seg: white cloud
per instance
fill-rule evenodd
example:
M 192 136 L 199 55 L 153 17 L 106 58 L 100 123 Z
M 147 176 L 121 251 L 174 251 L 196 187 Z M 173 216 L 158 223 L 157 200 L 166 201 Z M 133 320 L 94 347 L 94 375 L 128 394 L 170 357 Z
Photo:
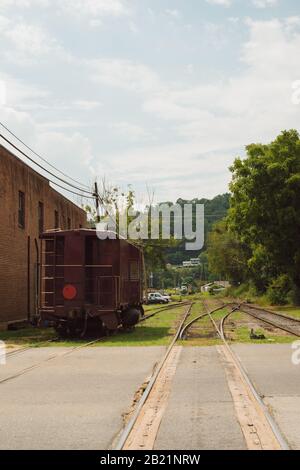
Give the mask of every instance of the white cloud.
M 50 5 L 50 0 L 1 0 L 0 7 L 0 9 L 4 9 L 9 7 L 28 8 L 35 6 L 40 7 L 46 7 Z
M 101 16 L 120 16 L 127 15 L 130 11 L 127 0 L 50 0 L 1 0 L 0 9 L 5 9 L 13 7 L 26 9 L 34 7 L 38 7 L 42 8 L 49 7 L 54 8 L 59 11 L 64 11 L 73 15 L 85 15 L 94 17 Z
M 88 61 L 85 64 L 89 67 L 92 79 L 97 82 L 102 83 L 109 86 L 121 88 L 131 91 L 142 92 L 147 92 L 152 91 L 159 86 L 159 79 L 155 72 L 145 65 L 127 60 L 115 59 L 101 59 Z
M 214 5 L 219 5 L 227 7 L 231 6 L 231 5 L 233 1 L 234 0 L 206 0 L 206 2 Z
M 180 132 L 187 137 L 196 139 L 204 137 L 214 149 L 215 141 L 215 132 L 218 128 L 218 145 L 231 146 L 233 141 L 238 144 L 245 143 L 256 136 L 270 136 L 283 128 L 294 126 L 297 121 L 297 109 L 290 104 L 291 94 L 291 84 L 300 77 L 300 62 L 291 58 L 297 58 L 300 45 L 300 37 L 297 20 L 291 23 L 289 19 L 285 21 L 274 20 L 268 21 L 247 21 L 250 33 L 250 38 L 244 46 L 241 59 L 246 67 L 245 71 L 229 80 L 213 83 L 209 85 L 205 84 L 190 88 L 174 89 L 167 87 L 148 97 L 144 102 L 144 110 L 153 113 L 168 121 L 178 121 Z M 226 143 L 226 134 L 228 138 Z
M 29 113 L 17 110 L 12 107 L 5 106 L 1 110 L 1 119 L 6 125 L 13 132 L 28 145 L 38 152 L 52 164 L 67 174 L 81 181 L 85 184 L 93 177 L 93 164 L 92 166 L 93 154 L 91 144 L 88 138 L 81 133 L 70 130 L 68 134 L 51 130 L 37 122 Z M 3 142 L 1 142 L 27 164 L 50 179 L 55 179 L 34 165 L 27 159 L 9 146 Z M 49 167 L 23 147 L 6 131 L 1 128 L 1 132 L 16 144 L 24 150 L 35 160 L 46 168 L 52 171 Z M 66 196 L 79 202 L 81 201 L 69 193 L 65 192 Z M 59 191 L 58 187 L 54 187 Z
M 300 45 L 299 21 L 288 19 L 284 21 L 275 20 L 267 21 L 247 21 L 249 32 L 249 39 L 243 46 L 241 59 L 246 67 L 243 72 L 229 80 L 187 88 L 177 88 L 164 85 L 157 91 L 148 94 L 143 105 L 143 110 L 172 124 L 180 143 L 142 149 L 124 159 L 129 166 L 130 172 L 137 181 L 141 175 L 152 171 L 148 167 L 148 156 L 152 166 L 159 168 L 159 175 L 154 175 L 159 186 L 159 179 L 168 174 L 169 179 L 166 183 L 187 194 L 193 185 L 193 175 L 196 174 L 199 187 L 207 194 L 211 195 L 215 186 L 226 188 L 226 181 L 230 180 L 227 169 L 238 150 L 248 143 L 259 141 L 266 142 L 272 140 L 281 130 L 296 127 L 299 121 L 299 107 L 291 103 L 292 90 L 291 84 L 300 77 L 300 62 L 291 58 L 296 58 Z M 119 155 L 115 168 L 123 167 Z M 184 182 L 181 176 L 184 160 Z M 188 177 L 190 182 L 188 190 L 185 185 Z M 210 188 L 211 180 L 215 185 Z
M 127 141 L 134 142 L 138 142 L 151 138 L 151 134 L 142 127 L 138 125 L 129 122 L 123 121 L 124 122 L 110 123 L 109 127 L 116 135 L 126 139 Z
M 6 105 L 7 97 L 6 88 L 6 84 L 5 82 L 0 80 L 0 107 Z
M 113 16 L 118 17 L 128 15 L 130 11 L 128 4 L 123 0 L 58 0 L 58 8 L 62 11 L 72 15 L 75 15 L 79 17 L 86 16 L 92 17 Z
M 278 0 L 253 0 L 253 3 L 255 7 L 259 8 L 263 8 L 270 7 L 274 6 L 278 4 Z
M 176 77 L 175 67 L 171 82 L 159 76 L 159 63 L 156 70 L 146 63 L 133 50 L 126 61 L 126 46 L 122 52 L 114 48 L 115 57 L 90 60 L 73 59 L 71 70 L 64 68 L 64 73 L 74 73 L 74 86 L 83 91 L 78 96 L 69 89 L 67 94 L 55 95 L 56 90 L 63 92 L 65 87 L 51 89 L 54 97 L 34 87 L 35 80 L 31 78 L 31 87 L 25 88 L 23 82 L 13 82 L 0 74 L 0 80 L 7 83 L 7 105 L 6 116 L 13 129 L 36 149 L 42 151 L 60 167 L 81 180 L 84 175 L 97 171 L 108 176 L 111 180 L 124 184 L 131 182 L 138 185 L 148 179 L 149 184 L 155 186 L 160 198 L 188 197 L 200 194 L 211 196 L 225 189 L 229 178 L 228 166 L 244 145 L 253 141 L 270 141 L 283 129 L 298 126 L 300 106 L 291 105 L 292 83 L 300 79 L 300 63 L 298 59 L 300 47 L 300 17 L 264 21 L 246 20 L 244 27 L 249 39 L 240 48 L 239 62 L 235 66 L 230 78 L 208 81 L 205 77 L 205 63 L 202 70 L 196 58 L 186 56 L 181 63 L 181 83 Z M 37 61 L 55 59 L 62 55 L 60 43 L 38 28 L 31 33 L 30 25 L 20 21 L 19 16 L 14 22 L 0 16 L 0 40 L 9 45 L 10 56 L 22 56 Z M 98 110 L 99 120 L 93 119 L 102 130 L 103 135 L 90 124 L 88 116 Z M 105 21 L 99 9 L 98 14 L 87 13 L 88 20 Z M 85 137 L 85 131 L 94 139 L 98 160 L 94 158 L 90 140 Z M 223 31 L 210 24 L 205 31 L 220 34 L 221 43 Z M 118 94 L 109 89 L 107 94 L 113 103 L 107 107 L 106 88 L 117 88 Z M 120 113 L 116 111 L 119 95 L 122 101 Z M 76 72 L 80 72 L 80 80 L 76 82 Z M 223 27 L 230 26 L 226 17 Z M 89 92 L 84 94 L 84 84 Z M 141 115 L 137 114 L 140 105 Z
M 166 9 L 166 13 L 167 15 L 172 17 L 176 19 L 179 19 L 181 15 L 179 11 L 176 9 Z
M 15 109 L 22 105 L 26 106 L 37 102 L 41 103 L 45 99 L 49 97 L 49 93 L 47 90 L 41 89 L 36 86 L 27 84 L 22 80 L 13 78 L 6 74 L 0 74 L 0 81 L 5 84 L 6 98 L 6 105 L 8 108 Z
M 94 100 L 74 100 L 73 103 L 74 107 L 84 111 L 88 111 L 96 109 L 102 106 L 102 103 L 98 101 Z
M 0 38 L 3 45 L 5 40 L 9 47 L 4 47 L 3 55 L 8 61 L 20 64 L 21 65 L 29 65 L 38 60 L 47 58 L 48 54 L 52 53 L 55 54 L 56 58 L 61 58 L 65 60 L 71 60 L 71 56 L 67 53 L 54 37 L 53 37 L 44 29 L 38 25 L 26 23 L 25 21 L 21 20 L 16 21 L 4 16 L 0 15 Z

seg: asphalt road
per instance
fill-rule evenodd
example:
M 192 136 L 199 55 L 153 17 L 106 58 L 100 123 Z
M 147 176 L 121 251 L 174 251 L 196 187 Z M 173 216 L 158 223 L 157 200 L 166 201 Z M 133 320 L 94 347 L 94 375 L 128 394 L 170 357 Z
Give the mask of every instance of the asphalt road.
M 16 378 L 0 384 L 0 449 L 108 449 L 123 425 L 122 415 L 129 410 L 135 393 L 151 373 L 155 363 L 160 361 L 165 347 L 86 348 L 78 350 L 69 355 L 39 364 L 53 356 L 63 354 L 68 348 L 50 348 L 32 349 L 22 354 L 9 358 L 6 366 L 0 366 L 0 381 L 33 365 L 37 367 Z M 234 408 L 223 365 L 215 347 L 185 347 L 182 351 L 174 378 L 171 391 L 155 444 L 155 449 L 245 449 L 246 445 Z M 291 363 L 291 344 L 283 345 L 235 345 L 234 348 L 259 392 L 264 398 L 291 447 L 300 450 L 300 367 Z
M 123 425 L 122 414 L 129 410 L 135 392 L 151 373 L 154 365 L 162 355 L 164 348 L 159 347 L 97 348 L 80 349 L 67 356 L 45 363 L 40 367 L 34 369 L 15 379 L 0 384 L 0 449 L 107 449 Z M 54 355 L 63 353 L 67 349 L 51 347 L 31 350 L 17 356 L 9 358 L 6 366 L 0 366 L 0 380 Z
M 231 395 L 228 387 L 224 369 L 215 347 L 188 347 L 183 349 L 177 369 L 168 405 L 161 424 L 155 444 L 155 449 L 215 450 L 246 449 L 244 438 L 239 424 L 237 420 Z
M 243 344 L 233 346 L 235 351 L 245 367 L 252 381 L 268 406 L 281 430 L 290 445 L 291 449 L 300 449 L 300 365 L 294 365 L 292 362 L 292 353 L 295 351 L 291 348 L 291 344 L 266 344 L 250 345 Z

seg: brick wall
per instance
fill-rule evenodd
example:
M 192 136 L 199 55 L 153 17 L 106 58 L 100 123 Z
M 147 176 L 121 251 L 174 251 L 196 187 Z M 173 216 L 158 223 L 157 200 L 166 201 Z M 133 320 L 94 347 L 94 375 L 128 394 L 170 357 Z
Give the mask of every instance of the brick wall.
M 0 323 L 24 319 L 36 313 L 36 280 L 38 255 L 37 247 L 40 251 L 39 232 L 39 203 L 43 203 L 44 213 L 44 230 L 55 229 L 55 211 L 57 211 L 59 219 L 59 228 L 64 229 L 73 228 L 86 227 L 86 213 L 81 209 L 50 187 L 47 179 L 37 173 L 6 149 L 0 145 Z M 19 226 L 18 212 L 19 204 L 19 190 L 25 194 L 25 229 Z

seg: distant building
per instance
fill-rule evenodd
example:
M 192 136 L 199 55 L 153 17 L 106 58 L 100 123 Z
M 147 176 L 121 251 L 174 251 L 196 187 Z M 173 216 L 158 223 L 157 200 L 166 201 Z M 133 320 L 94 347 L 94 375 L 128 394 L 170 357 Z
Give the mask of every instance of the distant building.
M 190 261 L 191 265 L 194 266 L 199 266 L 200 264 L 200 259 L 198 258 L 191 258 Z
M 201 288 L 201 292 L 210 292 L 210 291 L 214 286 L 218 286 L 221 289 L 228 288 L 230 287 L 230 283 L 227 281 L 216 281 L 209 283 L 202 286 Z
M 28 319 L 36 313 L 37 305 L 38 281 L 38 268 L 41 255 L 40 250 L 39 236 L 41 232 L 54 228 L 69 229 L 74 229 L 86 226 L 86 212 L 56 191 L 49 185 L 49 181 L 30 167 L 4 147 L 0 145 L 0 263 L 0 327 L 5 325 L 9 322 Z
M 183 261 L 182 266 L 185 267 L 192 267 L 191 261 Z
M 200 259 L 198 258 L 192 258 L 188 261 L 183 261 L 182 263 L 182 267 L 189 267 L 200 266 L 201 262 L 200 264 Z

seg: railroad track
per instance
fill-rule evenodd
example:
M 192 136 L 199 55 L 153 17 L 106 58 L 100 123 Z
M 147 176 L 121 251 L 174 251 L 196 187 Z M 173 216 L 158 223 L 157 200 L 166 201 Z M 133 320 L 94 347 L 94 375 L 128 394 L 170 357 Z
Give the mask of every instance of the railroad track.
M 176 303 L 162 307 L 161 307 L 157 310 L 154 311 L 147 315 L 146 315 L 140 319 L 139 323 L 143 322 L 148 319 L 151 318 L 161 312 L 175 308 L 185 306 L 190 304 L 191 303 L 187 301 L 183 301 L 185 302 Z
M 239 310 L 263 322 L 296 336 L 300 338 L 300 320 L 281 314 L 258 307 L 242 303 L 239 306 Z
M 135 426 L 139 418 L 143 413 L 143 409 L 152 392 L 159 381 L 161 373 L 163 374 L 168 360 L 173 352 L 177 341 L 180 337 L 181 331 L 187 319 L 190 314 L 193 303 L 192 302 L 187 304 L 182 318 L 171 343 L 168 348 L 165 354 L 148 383 L 148 384 L 135 409 L 130 419 L 118 439 L 118 443 L 114 446 L 114 450 L 130 449 L 130 440 L 135 432 L 142 434 L 142 439 L 146 435 L 140 432 L 140 428 L 143 426 L 137 426 L 137 430 Z M 143 444 L 141 444 L 139 448 L 143 448 Z M 171 363 L 171 367 L 175 368 Z M 150 430 L 145 432 L 151 432 Z
M 33 349 L 35 348 L 31 346 L 27 346 L 25 347 L 19 348 L 12 351 L 6 353 L 6 358 L 15 357 L 15 356 L 23 353 L 29 350 Z M 41 345 L 43 345 L 47 346 L 47 344 L 52 343 L 59 340 L 58 336 L 57 338 L 50 339 L 46 341 L 39 343 L 39 347 L 41 347 Z
M 204 301 L 204 307 L 206 311 L 187 323 L 186 322 L 191 312 L 192 304 L 186 307 L 182 320 L 166 353 L 151 378 L 130 419 L 118 439 L 117 443 L 113 448 L 117 450 L 124 450 L 153 449 L 158 430 L 170 391 L 172 380 L 168 375 L 174 376 L 180 352 L 176 355 L 175 349 L 183 348 L 176 345 L 177 340 L 185 336 L 190 326 L 208 315 L 217 334 L 222 341 L 222 345 L 217 347 L 227 373 L 233 375 L 228 381 L 231 385 L 231 389 L 238 416 L 248 449 L 263 450 L 261 449 L 287 450 L 289 447 L 265 404 L 256 390 L 239 360 L 227 342 L 224 333 L 224 322 L 233 311 L 237 310 L 238 306 L 230 304 L 223 304 L 213 310 L 209 310 L 208 305 Z M 213 317 L 214 313 L 232 305 L 232 310 L 224 315 L 218 325 Z
M 70 348 L 66 351 L 60 354 L 55 354 L 51 356 L 46 359 L 23 369 L 11 375 L 0 380 L 0 385 L 9 381 L 17 378 L 48 363 L 52 361 L 69 355 L 76 351 L 86 347 L 91 346 L 95 344 L 100 341 L 106 339 L 102 337 L 92 341 Z M 10 353 L 21 353 L 33 348 L 27 347 L 20 350 L 13 351 Z
M 232 313 L 241 307 L 237 304 L 231 311 L 225 314 L 218 325 L 212 315 L 213 311 L 207 313 L 217 333 L 222 341 L 223 346 L 218 350 L 227 364 L 227 373 L 229 387 L 236 406 L 236 410 L 246 442 L 249 448 L 253 450 L 264 450 L 272 448 L 274 450 L 289 450 L 290 448 L 287 442 L 269 411 L 263 400 L 256 389 L 242 364 L 235 353 L 230 346 L 225 337 L 224 326 L 226 320 Z
M 180 339 L 184 339 L 187 338 L 187 335 L 189 328 L 202 319 L 219 311 L 229 307 L 233 305 L 230 303 L 224 303 L 220 301 L 220 305 L 212 310 L 210 312 L 209 307 L 207 302 L 204 298 L 203 302 L 203 306 L 205 311 L 198 316 L 193 319 L 188 323 L 184 326 L 180 334 Z M 222 322 L 224 322 L 227 317 L 234 311 L 238 309 L 234 307 L 232 311 L 230 311 L 224 318 L 223 316 Z
M 25 368 L 18 372 L 2 379 L 0 379 L 0 386 L 1 384 L 19 377 L 49 362 L 54 360 L 71 354 L 76 351 L 85 347 L 91 346 L 99 342 L 104 341 L 108 338 L 104 336 L 80 345 L 79 346 L 75 346 L 64 352 L 60 354 L 55 354 L 44 360 Z M 178 303 L 162 307 L 141 319 L 140 321 L 144 321 L 152 317 L 157 314 L 170 309 L 175 308 L 182 306 L 190 305 L 190 302 L 184 302 L 182 303 Z M 6 355 L 7 358 L 11 358 L 24 353 L 28 351 L 34 349 L 30 346 L 22 348 L 9 352 Z M 46 345 L 54 341 L 59 338 L 54 338 L 41 343 Z
M 180 303 L 176 303 L 162 307 L 148 315 L 146 315 L 140 319 L 139 323 L 143 322 L 152 317 L 164 311 L 182 306 L 184 306 L 188 304 L 188 302 L 184 302 Z M 20 348 L 19 348 L 13 351 L 9 352 L 6 353 L 6 358 L 14 357 L 27 351 L 32 349 L 32 346 L 28 346 Z M 39 348 L 42 344 L 46 346 L 50 343 L 52 343 L 56 341 L 60 341 L 58 337 L 39 343 Z M 107 337 L 103 337 L 96 340 L 96 342 L 97 342 L 103 339 L 103 340 Z

